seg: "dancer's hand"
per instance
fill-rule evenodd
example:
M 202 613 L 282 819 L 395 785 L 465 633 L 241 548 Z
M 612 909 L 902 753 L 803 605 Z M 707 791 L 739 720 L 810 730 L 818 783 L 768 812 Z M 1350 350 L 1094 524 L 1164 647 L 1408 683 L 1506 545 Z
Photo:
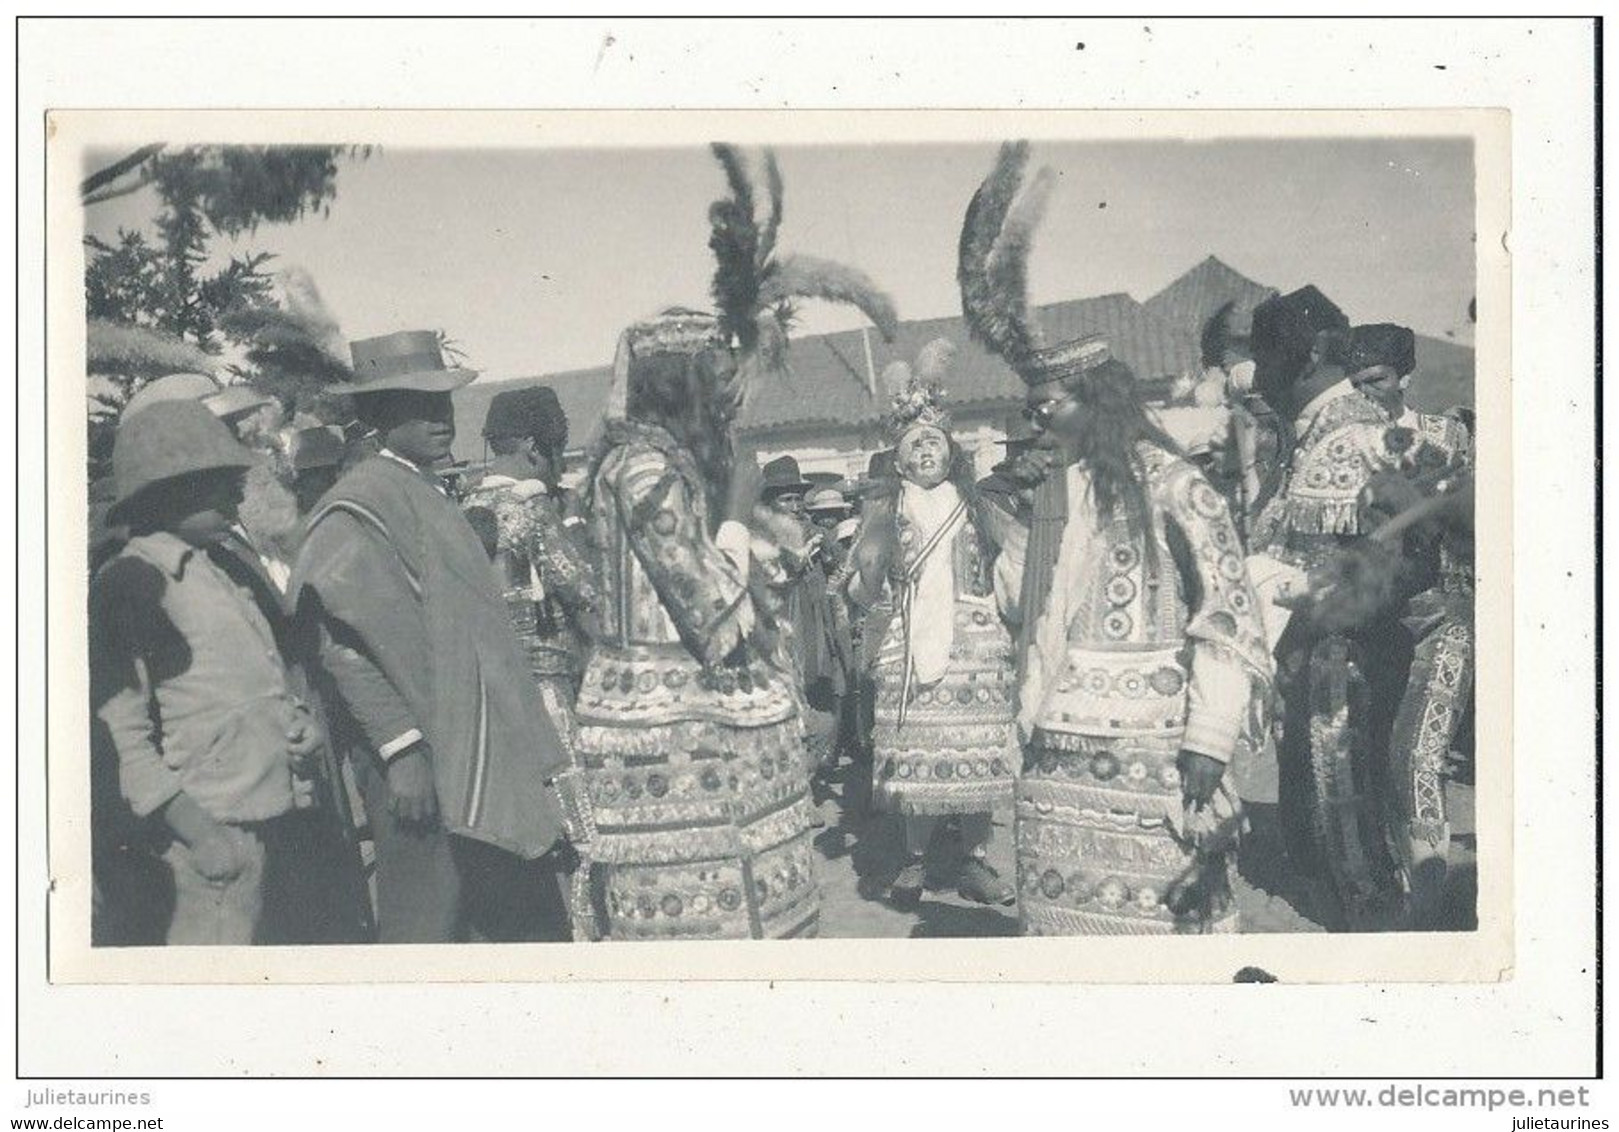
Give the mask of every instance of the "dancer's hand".
M 1180 772 L 1183 803 L 1190 808 L 1200 809 L 1212 801 L 1223 777 L 1225 765 L 1216 759 L 1198 752 L 1182 749 L 1177 756 L 1177 766 Z

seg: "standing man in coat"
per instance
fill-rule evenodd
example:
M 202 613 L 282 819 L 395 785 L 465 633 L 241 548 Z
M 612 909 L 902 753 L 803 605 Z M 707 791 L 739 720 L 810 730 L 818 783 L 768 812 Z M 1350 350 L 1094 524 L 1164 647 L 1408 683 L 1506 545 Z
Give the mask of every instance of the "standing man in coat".
M 402 332 L 353 343 L 354 382 L 332 390 L 353 395 L 357 415 L 375 431 L 380 451 L 351 467 L 311 513 L 290 590 L 298 613 L 318 624 L 335 730 L 345 738 L 376 841 L 378 935 L 381 942 L 449 942 L 472 937 L 496 941 L 567 939 L 567 920 L 556 877 L 563 814 L 551 780 L 567 763 L 562 744 L 538 697 L 482 544 L 432 467 L 448 456 L 455 433 L 451 392 L 476 377 L 470 370 L 445 368 L 436 334 Z

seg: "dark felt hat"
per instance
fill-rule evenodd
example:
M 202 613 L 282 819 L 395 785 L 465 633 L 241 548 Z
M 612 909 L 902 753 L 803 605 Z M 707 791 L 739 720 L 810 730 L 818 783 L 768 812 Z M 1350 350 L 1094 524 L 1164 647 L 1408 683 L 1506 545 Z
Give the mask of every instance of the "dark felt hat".
M 402 331 L 391 334 L 352 342 L 353 381 L 327 386 L 328 393 L 354 395 L 393 391 L 446 393 L 471 383 L 478 374 L 468 369 L 447 367 L 444 361 L 440 335 L 433 331 Z
M 109 522 L 120 523 L 126 521 L 129 504 L 170 480 L 200 472 L 247 469 L 255 463 L 252 453 L 235 439 L 226 425 L 198 401 L 178 400 L 151 405 L 124 420 L 117 430 L 112 457 L 113 477 L 117 491 L 108 515 Z
M 890 477 L 896 477 L 898 473 L 895 461 L 896 453 L 894 449 L 883 449 L 872 454 L 868 461 L 866 475 L 871 478 Z
M 1256 380 L 1261 387 L 1289 384 L 1299 376 L 1308 362 L 1319 333 L 1330 331 L 1349 331 L 1349 322 L 1343 311 L 1312 284 L 1293 292 L 1266 300 L 1254 310 L 1249 344 L 1256 367 Z
M 503 439 L 536 438 L 546 448 L 565 448 L 568 434 L 568 420 L 554 389 L 546 384 L 500 391 L 490 402 L 482 432 L 485 439 Z
M 320 468 L 341 466 L 344 460 L 346 448 L 344 441 L 337 431 L 328 427 L 312 427 L 299 430 L 293 434 L 291 445 L 291 459 L 294 470 L 300 472 Z
M 1267 300 L 1254 310 L 1250 340 L 1256 355 L 1310 351 L 1319 332 L 1329 330 L 1348 330 L 1349 322 L 1343 311 L 1312 284 L 1298 290 Z
M 798 462 L 792 455 L 783 455 L 766 463 L 762 470 L 762 495 L 766 498 L 787 493 L 804 494 L 814 485 L 801 474 Z
M 1350 351 L 1351 367 L 1356 371 L 1378 366 L 1389 366 L 1402 378 L 1416 368 L 1415 341 L 1414 332 L 1409 328 L 1389 323 L 1356 326 L 1351 330 Z

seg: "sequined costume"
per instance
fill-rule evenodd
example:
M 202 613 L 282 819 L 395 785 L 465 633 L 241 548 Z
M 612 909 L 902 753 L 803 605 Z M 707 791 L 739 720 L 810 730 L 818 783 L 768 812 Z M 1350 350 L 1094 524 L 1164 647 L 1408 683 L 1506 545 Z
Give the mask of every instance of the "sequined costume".
M 867 632 L 882 626 L 874 660 L 873 802 L 877 808 L 908 815 L 980 814 L 1011 801 L 1018 754 L 1010 638 L 996 611 L 991 574 L 994 554 L 955 484 L 947 481 L 929 490 L 907 482 L 896 496 L 875 507 L 866 535 L 885 525 L 895 529 L 899 549 L 896 564 L 882 593 L 854 595 L 865 606 L 887 614 L 866 620 Z M 927 637 L 936 639 L 942 664 L 929 664 L 921 655 Z M 941 585 L 929 585 L 928 567 L 937 563 Z
M 729 523 L 710 536 L 702 478 L 690 456 L 660 427 L 610 419 L 605 451 L 589 483 L 593 541 L 602 553 L 602 634 L 589 658 L 577 703 L 578 751 L 592 813 L 592 855 L 600 870 L 607 934 L 614 939 L 767 938 L 812 935 L 818 925 L 818 897 L 810 837 L 810 807 L 797 702 L 787 674 L 751 641 L 757 617 L 747 543 L 723 551 L 715 540 L 741 528 Z
M 1386 750 L 1410 654 L 1409 638 L 1392 611 L 1378 614 L 1351 634 L 1321 634 L 1304 625 L 1291 626 L 1278 645 L 1279 687 L 1285 702 L 1279 737 L 1283 811 L 1294 822 L 1293 835 L 1302 859 L 1313 864 L 1317 880 L 1331 880 L 1332 892 L 1318 914 L 1342 918 L 1343 926 L 1386 926 L 1398 899 L 1379 800 L 1388 788 L 1380 779 L 1378 751 Z M 1375 475 L 1404 467 L 1418 444 L 1412 431 L 1392 426 L 1378 405 L 1343 380 L 1323 392 L 1301 411 L 1296 427 L 1299 438 L 1278 491 L 1255 524 L 1254 550 L 1307 574 L 1327 568 L 1344 547 L 1363 534 L 1362 494 Z
M 1225 502 L 1196 467 L 1152 444 L 1138 445 L 1151 528 L 1151 543 L 1119 513 L 1103 520 L 1095 509 L 1088 470 L 1080 463 L 1067 468 L 1068 516 L 1045 609 L 1034 624 L 1020 691 L 1020 722 L 1029 740 L 1017 789 L 1017 861 L 1021 928 L 1028 935 L 1138 934 L 1237 930 L 1236 906 L 1226 898 L 1224 843 L 1230 842 L 1237 819 L 1224 784 L 1204 825 L 1184 812 L 1176 755 L 1184 748 L 1229 764 L 1256 757 L 1262 741 L 1272 667 L 1238 538 Z M 1178 893 L 1205 891 L 1212 899 L 1195 907 L 1178 902 Z M 1019 594 L 1002 593 L 1014 618 Z M 1004 583 L 1021 575 L 1011 569 L 997 572 Z
M 577 766 L 575 704 L 588 642 L 581 621 L 594 615 L 600 604 L 600 592 L 594 569 L 580 540 L 567 529 L 557 505 L 542 482 L 494 474 L 485 477 L 461 503 L 466 511 L 483 508 L 495 516 L 494 566 L 514 631 L 526 653 L 536 688 L 569 756 L 570 766 Z M 590 889 L 590 845 L 572 772 L 564 772 L 560 790 L 580 865 L 568 882 L 575 940 L 588 940 L 599 936 Z
M 1447 760 L 1462 719 L 1470 704 L 1474 669 L 1474 594 L 1472 545 L 1467 533 L 1449 526 L 1438 537 L 1436 583 L 1410 600 L 1403 620 L 1415 640 L 1410 674 L 1394 720 L 1390 749 L 1390 785 L 1385 801 L 1391 842 L 1415 892 L 1425 886 L 1418 873 L 1447 857 L 1450 832 L 1444 789 Z M 1422 441 L 1461 474 L 1467 474 L 1472 460 L 1471 439 L 1464 425 L 1451 415 L 1409 413 L 1398 423 L 1413 428 Z

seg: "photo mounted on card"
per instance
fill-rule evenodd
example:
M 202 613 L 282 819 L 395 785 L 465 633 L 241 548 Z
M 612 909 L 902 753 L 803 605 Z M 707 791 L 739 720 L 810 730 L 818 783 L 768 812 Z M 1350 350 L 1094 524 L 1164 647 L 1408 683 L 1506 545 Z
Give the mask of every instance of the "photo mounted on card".
M 1496 981 L 1513 966 L 1507 113 L 1495 111 L 1291 112 L 56 112 L 49 121 L 50 978 L 59 983 L 433 982 L 661 979 L 1367 983 Z

